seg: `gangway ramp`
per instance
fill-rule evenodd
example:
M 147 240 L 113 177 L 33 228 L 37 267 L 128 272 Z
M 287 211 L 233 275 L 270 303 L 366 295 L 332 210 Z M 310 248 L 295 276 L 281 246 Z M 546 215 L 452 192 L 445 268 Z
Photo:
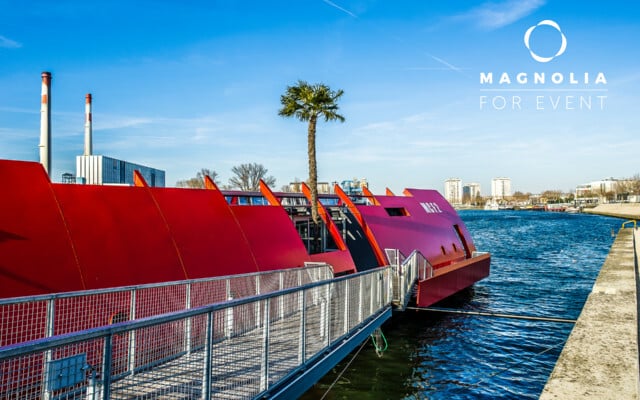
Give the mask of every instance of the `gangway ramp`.
M 215 398 L 246 399 L 268 397 L 292 398 L 299 396 L 391 316 L 391 266 L 324 281 L 309 283 L 264 294 L 182 309 L 161 314 L 128 320 L 121 316 L 113 319 L 110 324 L 62 334 L 53 333 L 49 322 L 44 336 L 24 342 L 16 342 L 0 347 L 0 397 L 12 399 L 92 399 Z

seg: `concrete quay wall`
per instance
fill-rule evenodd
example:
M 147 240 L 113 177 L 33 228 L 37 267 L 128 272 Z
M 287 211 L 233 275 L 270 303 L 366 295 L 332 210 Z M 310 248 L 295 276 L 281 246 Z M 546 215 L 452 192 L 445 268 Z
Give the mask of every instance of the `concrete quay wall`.
M 609 216 L 622 218 L 640 220 L 640 203 L 612 203 L 610 204 L 601 204 L 591 209 L 584 209 L 583 212 L 585 213 Z
M 620 229 L 591 292 L 550 377 L 540 397 L 544 400 L 553 399 L 639 399 L 639 372 L 637 281 L 637 256 L 640 252 L 640 231 L 632 228 Z M 636 248 L 634 249 L 633 235 L 636 235 Z

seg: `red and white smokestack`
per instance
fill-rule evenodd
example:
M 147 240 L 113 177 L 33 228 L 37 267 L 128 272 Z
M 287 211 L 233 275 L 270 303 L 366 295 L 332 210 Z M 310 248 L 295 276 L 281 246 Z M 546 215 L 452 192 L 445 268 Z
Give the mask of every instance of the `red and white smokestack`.
M 40 144 L 39 143 L 40 161 L 49 176 L 51 172 L 50 166 L 51 164 L 51 97 L 50 89 L 51 83 L 51 72 L 43 72 L 42 76 L 41 117 Z
M 84 155 L 87 156 L 92 155 L 92 94 L 86 94 L 85 111 L 85 125 L 84 148 Z

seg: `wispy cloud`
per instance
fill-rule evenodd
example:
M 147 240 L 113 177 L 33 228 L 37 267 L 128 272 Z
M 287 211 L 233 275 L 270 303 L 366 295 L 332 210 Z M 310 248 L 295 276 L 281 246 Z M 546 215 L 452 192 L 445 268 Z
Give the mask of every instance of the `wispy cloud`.
M 465 13 L 453 17 L 453 20 L 464 21 L 472 21 L 474 24 L 483 29 L 494 30 L 511 24 L 529 15 L 545 4 L 546 0 L 507 0 L 499 3 L 487 2 Z
M 358 18 L 358 16 L 352 12 L 344 8 L 329 0 L 321 0 L 325 3 L 345 13 L 354 18 Z
M 18 48 L 22 47 L 22 44 L 18 42 L 8 38 L 1 35 L 0 36 L 0 48 Z

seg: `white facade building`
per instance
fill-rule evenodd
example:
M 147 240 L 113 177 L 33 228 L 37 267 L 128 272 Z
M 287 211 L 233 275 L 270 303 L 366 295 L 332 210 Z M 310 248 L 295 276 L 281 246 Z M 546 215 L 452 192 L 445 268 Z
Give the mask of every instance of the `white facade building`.
M 165 187 L 165 171 L 100 155 L 83 155 L 76 157 L 76 177 L 84 183 L 96 185 L 111 184 L 134 185 L 134 170 L 138 170 L 144 178 L 148 185 L 154 187 Z
M 576 189 L 576 193 L 578 197 L 582 197 L 586 195 L 600 196 L 605 194 L 609 192 L 616 192 L 617 186 L 619 182 L 626 182 L 613 178 L 609 178 L 605 179 L 588 183 L 589 184 L 578 185 Z
M 498 178 L 493 178 L 491 184 L 491 195 L 494 200 L 500 199 L 504 199 L 512 195 L 511 188 L 511 178 L 500 177 Z
M 608 200 L 621 200 L 617 196 L 624 195 L 632 181 L 628 180 L 611 178 L 595 181 L 585 184 L 578 185 L 575 192 L 576 198 L 582 201 L 586 201 L 591 200 L 592 202 L 596 201 L 605 202 Z M 630 201 L 629 196 L 625 195 L 623 199 Z
M 444 190 L 444 196 L 450 204 L 462 204 L 462 200 L 463 190 L 462 183 L 461 179 L 455 178 L 451 178 L 445 181 Z

